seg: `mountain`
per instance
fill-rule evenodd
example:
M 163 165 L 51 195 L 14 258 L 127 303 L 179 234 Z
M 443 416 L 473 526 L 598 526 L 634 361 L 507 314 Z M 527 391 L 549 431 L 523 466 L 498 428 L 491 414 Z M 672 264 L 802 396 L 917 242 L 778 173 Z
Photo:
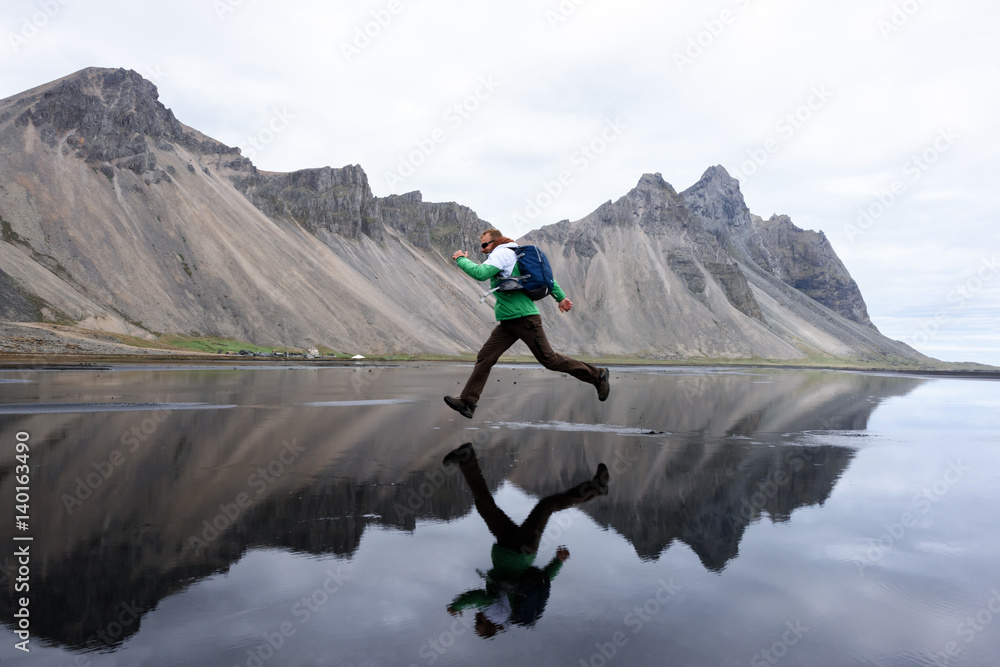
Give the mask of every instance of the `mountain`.
M 810 354 L 856 359 L 921 358 L 912 348 L 882 336 L 871 322 L 861 292 L 823 234 L 797 228 L 786 215 L 765 220 L 750 213 L 735 181 L 721 166 L 710 167 L 698 182 L 680 194 L 658 174 L 645 174 L 633 190 L 576 222 L 564 221 L 529 233 L 524 239 L 541 247 L 550 258 L 556 277 L 579 296 L 579 318 L 552 318 L 552 336 L 587 354 L 627 354 L 651 357 L 769 358 L 788 359 Z
M 263 173 L 232 149 L 181 124 L 157 99 L 156 88 L 133 71 L 89 69 L 0 102 L 0 216 L 3 227 L 0 290 L 21 297 L 4 308 L 4 318 L 22 319 L 32 304 L 31 319 L 78 322 L 81 327 L 143 336 L 161 332 L 201 333 L 269 344 L 326 344 L 337 350 L 461 352 L 478 340 L 490 319 L 467 282 L 431 244 L 437 242 L 471 247 L 486 224 L 465 206 L 422 203 L 419 193 L 383 199 L 373 198 L 361 167 L 311 169 L 288 174 Z M 406 224 L 392 227 L 381 221 L 405 218 Z
M 0 101 L 0 320 L 52 322 L 153 338 L 161 332 L 221 336 L 265 345 L 326 346 L 342 352 L 467 353 L 478 349 L 493 324 L 492 309 L 477 300 L 483 288 L 456 269 L 449 257 L 454 249 L 477 250 L 479 233 L 491 225 L 462 204 L 424 202 L 419 192 L 375 197 L 361 166 L 327 167 L 280 173 L 261 171 L 234 149 L 183 124 L 159 101 L 156 87 L 132 70 L 91 68 Z M 819 357 L 918 363 L 929 360 L 907 346 L 883 337 L 871 323 L 860 291 L 822 233 L 800 230 L 784 215 L 765 220 L 748 212 L 737 182 L 721 167 L 710 167 L 700 181 L 680 194 L 657 174 L 645 174 L 632 191 L 579 220 L 546 226 L 524 237 L 547 251 L 559 281 L 577 305 L 570 316 L 558 316 L 553 302 L 542 305 L 558 348 L 572 355 L 799 359 Z

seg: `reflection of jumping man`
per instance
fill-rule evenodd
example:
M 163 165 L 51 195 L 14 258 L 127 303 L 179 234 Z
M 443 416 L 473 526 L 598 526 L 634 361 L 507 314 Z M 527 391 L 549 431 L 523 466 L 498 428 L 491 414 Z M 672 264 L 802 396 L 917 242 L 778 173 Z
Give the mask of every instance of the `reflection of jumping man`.
M 492 567 L 485 575 L 485 589 L 471 590 L 456 597 L 448 607 L 449 614 L 458 614 L 469 608 L 476 608 L 476 633 L 484 637 L 490 637 L 505 629 L 503 625 L 509 621 L 522 625 L 532 625 L 542 613 L 549 594 L 549 585 L 569 556 L 569 551 L 562 546 L 543 570 L 533 565 L 541 538 L 550 517 L 555 513 L 608 493 L 609 474 L 606 465 L 600 463 L 594 477 L 563 492 L 541 499 L 519 527 L 495 503 L 484 478 L 471 443 L 467 443 L 448 454 L 443 461 L 446 466 L 458 465 L 473 495 L 476 509 L 497 541 L 491 552 Z

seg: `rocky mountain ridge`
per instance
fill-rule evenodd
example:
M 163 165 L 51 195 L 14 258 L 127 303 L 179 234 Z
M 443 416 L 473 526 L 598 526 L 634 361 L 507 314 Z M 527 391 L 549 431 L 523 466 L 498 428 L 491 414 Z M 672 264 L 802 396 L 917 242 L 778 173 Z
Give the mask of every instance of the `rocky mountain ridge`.
M 279 173 L 261 171 L 239 152 L 184 125 L 159 101 L 156 87 L 131 70 L 90 68 L 0 102 L 0 320 L 56 322 L 150 338 L 165 332 L 221 336 L 268 345 L 327 346 L 338 351 L 460 354 L 476 350 L 493 324 L 492 308 L 477 301 L 481 287 L 455 268 L 449 256 L 457 248 L 476 250 L 480 232 L 490 225 L 465 205 L 424 202 L 419 192 L 375 197 L 360 165 Z M 797 359 L 815 357 L 919 363 L 927 359 L 903 344 L 884 338 L 872 325 L 859 290 L 823 234 L 799 229 L 784 215 L 765 220 L 748 212 L 737 182 L 720 167 L 710 167 L 698 183 L 679 193 L 658 174 L 645 174 L 632 191 L 575 222 L 565 221 L 536 230 L 524 238 L 547 251 L 559 281 L 578 306 L 570 316 L 559 317 L 553 303 L 540 304 L 561 350 L 574 355 Z
M 765 220 L 749 213 L 737 183 L 721 166 L 710 167 L 700 181 L 680 194 L 658 174 L 645 174 L 634 189 L 615 202 L 608 202 L 577 222 L 564 221 L 532 232 L 524 239 L 542 247 L 552 261 L 555 274 L 582 291 L 581 308 L 587 316 L 553 319 L 553 335 L 586 353 L 632 354 L 651 358 L 734 357 L 796 358 L 805 352 L 860 359 L 921 358 L 913 349 L 882 336 L 870 321 L 860 291 L 822 233 L 800 230 L 784 215 Z

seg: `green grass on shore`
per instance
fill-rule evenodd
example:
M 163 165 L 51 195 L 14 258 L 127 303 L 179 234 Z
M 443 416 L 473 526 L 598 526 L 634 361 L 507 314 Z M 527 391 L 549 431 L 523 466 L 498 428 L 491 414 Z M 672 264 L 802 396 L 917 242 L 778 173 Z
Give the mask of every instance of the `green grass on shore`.
M 290 353 L 305 353 L 303 349 L 284 346 L 266 346 L 228 338 L 205 336 L 186 336 L 175 334 L 163 334 L 152 341 L 121 334 L 114 334 L 113 337 L 123 344 L 148 349 L 162 349 L 168 351 L 184 351 L 213 354 L 238 354 L 241 350 L 245 350 L 256 353 L 273 353 L 277 352 Z M 318 350 L 323 357 L 331 356 L 343 358 L 349 356 L 335 351 L 325 346 L 317 346 Z
M 742 359 L 719 358 L 661 359 L 648 356 L 626 357 L 597 357 L 575 356 L 582 361 L 603 366 L 684 366 L 707 367 L 714 366 L 747 367 L 802 368 L 844 370 L 882 370 L 912 372 L 928 371 L 951 372 L 997 372 L 999 368 L 981 364 L 945 362 L 928 358 L 924 361 L 903 358 L 851 359 L 821 356 L 807 353 L 805 357 L 797 359 L 748 358 Z M 152 340 L 121 334 L 110 334 L 106 332 L 85 331 L 89 334 L 112 338 L 125 345 L 151 350 L 160 349 L 170 353 L 187 352 L 202 354 L 236 355 L 242 350 L 258 353 L 305 353 L 304 349 L 281 346 L 267 346 L 223 337 L 170 334 L 163 334 Z M 363 353 L 367 361 L 402 362 L 440 361 L 445 362 L 471 362 L 475 360 L 475 352 L 460 355 L 409 353 L 369 354 Z M 350 359 L 354 353 L 337 352 L 325 346 L 316 346 L 322 358 Z M 533 357 L 506 355 L 500 358 L 500 363 L 538 363 Z
M 237 353 L 241 350 L 247 350 L 253 352 L 272 352 L 273 348 L 266 347 L 232 339 L 203 336 L 182 336 L 174 334 L 163 334 L 157 339 L 158 343 L 166 344 L 173 348 L 204 353 Z

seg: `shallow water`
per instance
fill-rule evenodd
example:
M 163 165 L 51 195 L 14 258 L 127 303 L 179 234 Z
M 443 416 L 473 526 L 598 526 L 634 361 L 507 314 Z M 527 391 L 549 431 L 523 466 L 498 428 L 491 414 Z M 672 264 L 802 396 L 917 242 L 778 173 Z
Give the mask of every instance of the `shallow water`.
M 0 544 L 1 661 L 19 665 L 664 665 L 996 665 L 1000 656 L 1000 518 L 1000 382 L 820 371 L 647 368 L 614 368 L 610 400 L 599 404 L 592 387 L 533 366 L 497 367 L 472 422 L 447 409 L 440 396 L 458 392 L 471 367 L 458 364 L 413 364 L 390 367 L 276 368 L 121 368 L 87 371 L 0 372 Z M 448 613 L 460 594 L 483 588 L 495 541 L 459 468 L 441 465 L 446 452 L 471 441 L 493 500 L 516 522 L 524 521 L 539 500 L 591 478 L 601 461 L 610 469 L 609 492 L 553 514 L 538 545 L 535 565 L 544 568 L 563 547 L 568 551 L 539 617 L 528 627 L 499 618 L 493 637 L 475 622 L 475 608 Z M 16 443 L 20 436 L 30 449 L 30 508 L 27 531 L 15 527 Z M 29 595 L 30 654 L 16 649 L 20 596 Z M 18 592 L 17 548 L 30 548 L 29 592 Z

